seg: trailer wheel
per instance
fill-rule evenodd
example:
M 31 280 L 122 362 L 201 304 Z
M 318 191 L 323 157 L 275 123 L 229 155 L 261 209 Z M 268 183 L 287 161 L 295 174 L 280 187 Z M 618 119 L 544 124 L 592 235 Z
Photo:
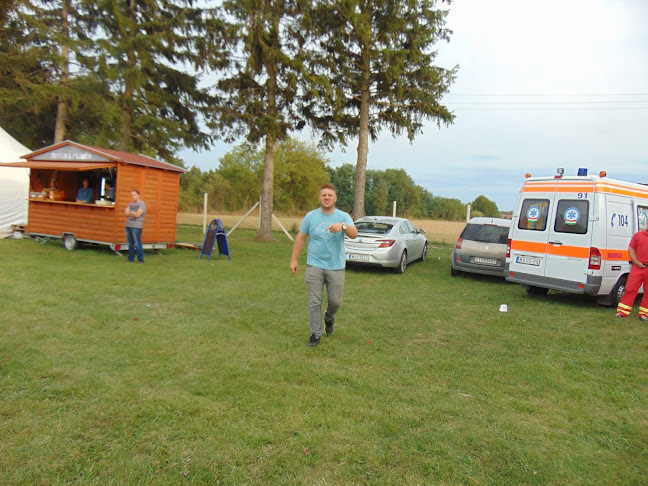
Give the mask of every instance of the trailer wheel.
M 619 303 L 623 296 L 626 287 L 627 275 L 622 275 L 617 282 L 613 288 L 611 292 L 612 303 L 614 307 L 617 307 Z
M 63 244 L 66 249 L 71 251 L 79 248 L 79 243 L 74 236 L 70 234 L 67 234 L 63 236 Z
M 528 294 L 531 295 L 545 295 L 547 294 L 549 289 L 535 286 L 528 286 L 526 289 Z

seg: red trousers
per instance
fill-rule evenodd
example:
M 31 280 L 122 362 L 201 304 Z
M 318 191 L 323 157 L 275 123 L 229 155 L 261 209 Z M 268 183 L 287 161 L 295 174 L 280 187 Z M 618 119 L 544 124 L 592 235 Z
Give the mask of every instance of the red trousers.
M 644 285 L 644 290 L 643 297 L 640 304 L 639 316 L 648 316 L 648 267 L 642 268 L 633 265 L 627 280 L 624 294 L 618 306 L 617 311 L 620 314 L 625 317 L 629 316 L 631 312 L 638 292 L 642 284 Z

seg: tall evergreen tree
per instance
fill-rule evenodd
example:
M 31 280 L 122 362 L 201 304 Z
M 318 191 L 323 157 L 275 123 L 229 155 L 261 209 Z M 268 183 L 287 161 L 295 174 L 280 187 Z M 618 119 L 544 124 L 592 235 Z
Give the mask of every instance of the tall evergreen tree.
M 136 151 L 159 157 L 173 162 L 176 151 L 183 146 L 195 149 L 207 148 L 212 136 L 200 127 L 201 115 L 214 103 L 206 88 L 201 87 L 198 73 L 219 51 L 212 42 L 221 28 L 213 24 L 214 18 L 207 9 L 199 8 L 194 0 L 98 0 L 96 4 L 98 11 L 101 37 L 98 42 L 95 70 L 99 78 L 108 80 L 114 103 L 106 115 L 106 123 L 101 137 L 125 151 Z
M 89 86 L 86 67 L 79 61 L 90 44 L 88 35 L 95 28 L 89 0 L 15 0 L 6 4 L 0 13 L 3 27 L 0 37 L 0 122 L 19 134 L 23 142 L 31 146 L 38 146 L 48 143 L 61 141 L 65 137 L 69 123 L 69 106 L 83 104 L 88 97 L 86 91 Z
M 323 141 L 327 144 L 339 143 L 346 145 L 349 138 L 358 136 L 357 159 L 353 215 L 357 218 L 364 215 L 366 175 L 369 136 L 374 142 L 383 128 L 387 128 L 394 136 L 406 133 L 411 142 L 421 131 L 425 120 L 434 120 L 438 125 L 451 123 L 455 116 L 439 101 L 455 78 L 457 68 L 449 70 L 433 65 L 437 54 L 433 48 L 439 40 L 449 40 L 450 32 L 445 27 L 446 12 L 436 8 L 436 0 L 315 0 L 309 8 L 304 30 L 310 33 L 308 64 L 310 88 L 304 112 L 323 133 Z
M 257 238 L 262 239 L 273 239 L 271 234 L 274 191 L 275 144 L 286 137 L 290 130 L 302 127 L 295 115 L 295 101 L 298 94 L 297 81 L 300 75 L 301 65 L 294 37 L 290 30 L 297 17 L 294 2 L 290 0 L 225 0 L 223 4 L 223 21 L 228 25 L 224 30 L 225 38 L 231 54 L 221 72 L 222 76 L 217 84 L 218 100 L 214 105 L 212 128 L 229 142 L 243 136 L 252 143 L 265 142 L 264 170 L 261 197 L 260 224 Z

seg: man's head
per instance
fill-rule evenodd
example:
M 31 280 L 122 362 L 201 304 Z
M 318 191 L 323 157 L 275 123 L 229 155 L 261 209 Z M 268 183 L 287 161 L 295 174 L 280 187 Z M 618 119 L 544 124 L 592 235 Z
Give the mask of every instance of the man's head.
M 83 189 L 84 188 L 88 188 L 89 182 L 87 178 L 84 178 L 82 182 Z
M 112 182 L 110 180 L 106 180 L 105 183 L 105 188 L 107 189 L 111 189 L 112 187 Z
M 332 212 L 335 208 L 335 204 L 337 200 L 337 194 L 335 188 L 332 184 L 324 184 L 321 188 L 320 192 L 319 201 L 322 209 L 326 212 Z
M 135 190 L 132 190 L 131 194 L 133 201 L 138 202 L 140 198 L 140 194 L 138 190 L 137 189 L 133 189 Z

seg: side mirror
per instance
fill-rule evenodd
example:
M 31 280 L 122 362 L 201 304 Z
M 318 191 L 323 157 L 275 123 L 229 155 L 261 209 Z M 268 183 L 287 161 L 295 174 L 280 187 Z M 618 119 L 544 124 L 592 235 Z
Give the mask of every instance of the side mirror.
M 425 230 L 421 228 L 418 230 L 418 233 L 422 234 L 425 233 Z

